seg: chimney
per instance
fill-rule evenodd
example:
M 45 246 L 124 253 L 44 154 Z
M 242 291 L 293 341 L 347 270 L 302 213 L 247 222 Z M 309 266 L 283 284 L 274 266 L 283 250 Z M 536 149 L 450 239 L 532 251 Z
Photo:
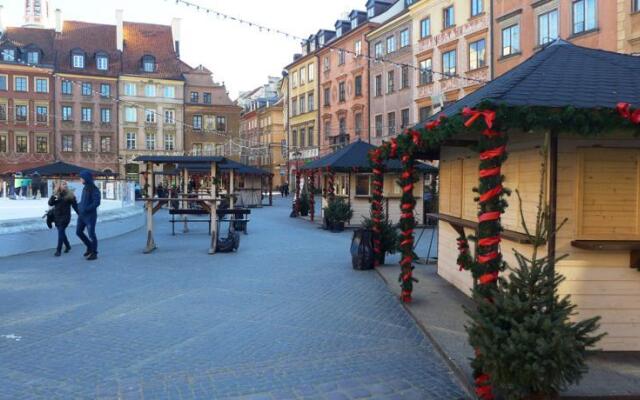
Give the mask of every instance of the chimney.
M 123 35 L 123 10 L 121 9 L 117 9 L 116 12 L 116 19 L 117 39 L 116 37 L 117 43 L 117 50 L 122 51 L 123 51 L 124 38 Z
M 180 57 L 180 37 L 181 19 L 179 18 L 173 18 L 172 21 L 172 32 L 174 43 L 174 49 L 178 58 Z
M 57 33 L 61 33 L 62 31 L 63 25 L 62 16 L 62 12 L 59 8 L 55 10 L 55 30 Z

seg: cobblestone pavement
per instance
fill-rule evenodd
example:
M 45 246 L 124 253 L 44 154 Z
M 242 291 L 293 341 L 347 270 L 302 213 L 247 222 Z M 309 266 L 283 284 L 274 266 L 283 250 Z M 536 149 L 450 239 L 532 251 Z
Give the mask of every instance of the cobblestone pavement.
M 352 271 L 348 252 L 350 233 L 330 234 L 305 221 L 288 219 L 288 203 L 278 199 L 275 207 L 253 210 L 248 236 L 243 236 L 238 254 L 207 255 L 206 224 L 199 224 L 188 234 L 171 237 L 167 214 L 156 215 L 158 251 L 148 256 L 141 253 L 146 234 L 141 230 L 101 243 L 100 260 L 92 263 L 83 260 L 79 245 L 64 257 L 54 258 L 50 252 L 0 259 L 0 398 L 5 399 L 267 399 L 456 399 L 467 398 L 458 381 L 376 273 Z

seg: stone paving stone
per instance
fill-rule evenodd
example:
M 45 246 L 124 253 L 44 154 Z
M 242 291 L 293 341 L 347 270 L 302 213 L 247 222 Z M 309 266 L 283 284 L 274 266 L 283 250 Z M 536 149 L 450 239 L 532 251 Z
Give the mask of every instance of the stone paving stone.
M 0 260 L 0 335 L 20 335 L 19 341 L 0 338 L 0 396 L 13 399 L 64 398 L 218 399 L 389 399 L 393 398 L 450 399 L 469 398 L 437 352 L 374 271 L 352 271 L 348 252 L 351 233 L 330 234 L 307 222 L 288 218 L 290 201 L 276 200 L 276 206 L 253 210 L 250 234 L 243 237 L 238 253 L 207 255 L 208 237 L 203 226 L 194 226 L 190 234 L 171 236 L 166 214 L 160 212 L 156 217 L 158 250 L 149 256 L 141 253 L 146 234 L 142 230 L 101 242 L 101 256 L 94 264 L 82 260 L 79 247 L 57 259 L 49 251 Z

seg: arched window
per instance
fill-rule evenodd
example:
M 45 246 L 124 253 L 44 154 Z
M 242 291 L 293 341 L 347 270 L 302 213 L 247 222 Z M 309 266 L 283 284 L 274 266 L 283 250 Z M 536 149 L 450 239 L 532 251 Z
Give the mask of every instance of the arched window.
M 156 61 L 154 56 L 149 55 L 145 55 L 142 59 L 142 68 L 144 72 L 155 72 L 156 68 Z

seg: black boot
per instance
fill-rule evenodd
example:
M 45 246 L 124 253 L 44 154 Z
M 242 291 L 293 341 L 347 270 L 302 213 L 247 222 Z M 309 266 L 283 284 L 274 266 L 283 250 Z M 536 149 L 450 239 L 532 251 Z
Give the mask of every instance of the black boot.
M 64 252 L 65 253 L 69 253 L 71 249 L 71 248 L 70 246 L 66 246 Z
M 97 258 L 97 253 L 93 253 L 93 251 L 87 258 L 87 260 L 91 260 L 90 261 L 98 259 Z
M 91 255 L 92 253 L 92 251 L 91 250 L 87 250 L 83 255 L 84 258 L 85 256 L 85 258 Z
M 55 257 L 60 257 L 61 255 L 61 254 L 60 250 L 57 250 L 54 254 Z

